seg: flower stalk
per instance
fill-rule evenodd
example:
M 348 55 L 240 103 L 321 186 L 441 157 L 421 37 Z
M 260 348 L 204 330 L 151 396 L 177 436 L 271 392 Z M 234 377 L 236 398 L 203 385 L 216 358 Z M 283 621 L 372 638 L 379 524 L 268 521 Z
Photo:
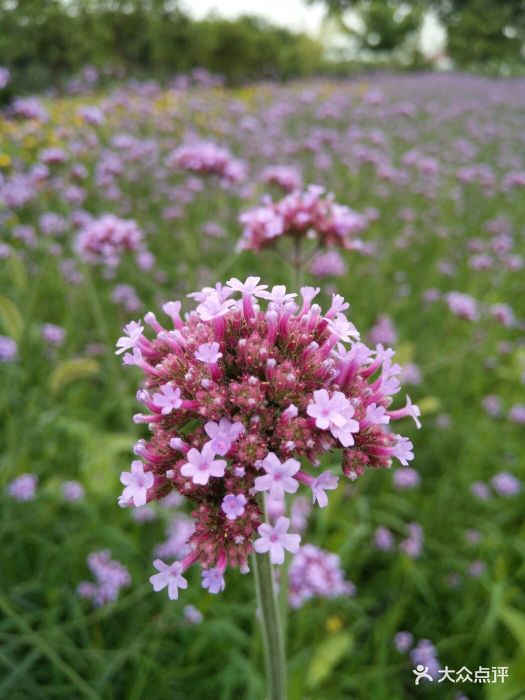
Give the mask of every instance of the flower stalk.
M 276 592 L 273 568 L 268 554 L 253 555 L 254 577 L 265 653 L 267 686 L 267 700 L 286 700 L 286 666 L 284 637 Z

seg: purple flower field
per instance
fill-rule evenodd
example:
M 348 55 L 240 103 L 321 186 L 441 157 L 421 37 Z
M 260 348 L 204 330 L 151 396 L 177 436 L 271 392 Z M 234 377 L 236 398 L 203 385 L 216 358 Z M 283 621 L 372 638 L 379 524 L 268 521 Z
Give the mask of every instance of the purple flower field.
M 0 112 L 0 404 L 2 447 L 0 478 L 0 698 L 222 698 L 265 698 L 263 646 L 256 628 L 266 602 L 256 604 L 252 574 L 262 560 L 278 585 L 277 601 L 286 636 L 289 700 L 358 698 L 392 700 L 423 696 L 511 700 L 525 688 L 525 556 L 523 523 L 525 462 L 525 79 L 486 78 L 456 74 L 388 75 L 342 81 L 322 79 L 228 88 L 204 71 L 169 85 L 131 81 L 60 97 L 17 97 Z M 505 682 L 438 682 L 445 669 L 509 668 Z M 413 667 L 424 666 L 433 679 L 415 689 Z

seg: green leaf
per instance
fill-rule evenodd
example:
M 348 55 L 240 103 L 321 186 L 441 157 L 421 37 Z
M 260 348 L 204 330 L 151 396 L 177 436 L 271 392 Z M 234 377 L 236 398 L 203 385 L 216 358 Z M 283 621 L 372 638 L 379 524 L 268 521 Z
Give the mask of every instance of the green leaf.
M 23 319 L 17 308 L 11 300 L 0 294 L 0 321 L 7 334 L 13 338 L 16 341 L 20 340 L 23 328 Z
M 516 610 L 515 608 L 505 607 L 499 611 L 499 618 L 520 645 L 521 649 L 525 651 L 525 614 Z
M 413 361 L 415 350 L 414 343 L 408 342 L 403 342 L 397 346 L 396 351 L 396 360 L 399 364 L 403 365 Z
M 49 385 L 51 392 L 55 394 L 59 392 L 68 385 L 79 380 L 91 377 L 98 373 L 100 369 L 100 365 L 96 360 L 89 358 L 74 358 L 63 362 L 56 366 L 49 379 Z
M 9 271 L 14 286 L 18 291 L 24 293 L 27 289 L 27 280 L 28 280 L 26 267 L 18 255 L 13 253 L 7 261 L 7 268 Z
M 83 447 L 81 469 L 86 483 L 91 491 L 102 494 L 119 493 L 118 478 L 120 473 L 119 464 L 119 455 L 124 452 L 130 455 L 134 441 L 132 435 L 121 433 L 116 434 L 93 432 L 85 442 Z
M 335 667 L 350 650 L 353 645 L 353 639 L 349 633 L 344 632 L 329 637 L 322 641 L 317 647 L 310 662 L 306 675 L 306 679 L 308 686 L 313 687 L 320 685 L 329 675 Z

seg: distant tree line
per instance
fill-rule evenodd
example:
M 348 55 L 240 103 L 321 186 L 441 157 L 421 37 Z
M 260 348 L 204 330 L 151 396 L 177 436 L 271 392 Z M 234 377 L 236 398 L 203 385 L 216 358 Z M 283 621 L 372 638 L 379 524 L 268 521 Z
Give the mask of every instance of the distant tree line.
M 321 44 L 305 34 L 292 32 L 250 15 L 230 20 L 215 17 L 196 21 L 182 11 L 178 0 L 0 0 L 0 65 L 8 68 L 12 76 L 11 92 L 22 92 L 63 85 L 87 65 L 95 67 L 100 75 L 164 78 L 186 72 L 198 66 L 222 75 L 230 83 L 269 78 L 286 79 L 319 73 L 346 75 L 360 71 L 365 65 L 386 68 L 424 68 L 428 66 L 420 51 L 419 35 L 426 15 L 432 8 L 447 31 L 447 54 L 457 67 L 493 70 L 516 68 L 523 73 L 525 37 L 525 0 L 305 0 L 308 4 L 322 3 L 340 30 L 347 33 L 355 48 L 355 60 L 348 60 L 348 54 L 326 60 Z
M 234 20 L 214 18 L 197 21 L 187 16 L 174 0 L 0 0 L 0 64 L 8 68 L 12 75 L 13 89 L 34 90 L 49 85 L 58 86 L 88 65 L 119 75 L 160 78 L 186 72 L 198 66 L 223 75 L 228 82 L 237 83 L 248 80 L 270 78 L 286 79 L 310 74 L 319 70 L 323 61 L 321 45 L 310 37 L 275 26 L 258 18 L 247 16 Z
M 380 57 L 403 52 L 411 58 L 417 58 L 418 46 L 418 37 L 427 12 L 433 11 L 446 31 L 447 37 L 446 54 L 456 67 L 481 69 L 514 68 L 524 67 L 525 61 L 525 0 L 305 0 L 309 4 L 324 4 L 329 15 L 339 21 L 340 25 L 355 41 L 358 49 Z M 354 22 L 350 23 L 350 15 Z

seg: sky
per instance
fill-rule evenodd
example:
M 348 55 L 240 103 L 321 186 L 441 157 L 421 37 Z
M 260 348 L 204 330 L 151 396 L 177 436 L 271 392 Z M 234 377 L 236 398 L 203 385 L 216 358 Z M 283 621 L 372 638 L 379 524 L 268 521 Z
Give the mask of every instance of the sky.
M 295 30 L 316 34 L 319 29 L 324 13 L 323 5 L 308 6 L 301 0 L 195 0 L 184 0 L 183 4 L 191 14 L 197 18 L 205 17 L 211 11 L 215 11 L 222 16 L 230 18 L 243 14 L 251 14 L 263 16 L 273 22 Z
M 316 36 L 319 32 L 322 20 L 325 13 L 322 3 L 309 6 L 302 0 L 183 0 L 183 7 L 196 18 L 202 18 L 214 11 L 222 17 L 233 18 L 241 14 L 252 14 L 261 16 L 276 24 L 284 26 L 293 30 L 305 32 Z M 444 32 L 433 15 L 428 14 L 425 18 L 422 29 L 421 44 L 424 52 L 431 55 L 440 51 L 444 43 Z

